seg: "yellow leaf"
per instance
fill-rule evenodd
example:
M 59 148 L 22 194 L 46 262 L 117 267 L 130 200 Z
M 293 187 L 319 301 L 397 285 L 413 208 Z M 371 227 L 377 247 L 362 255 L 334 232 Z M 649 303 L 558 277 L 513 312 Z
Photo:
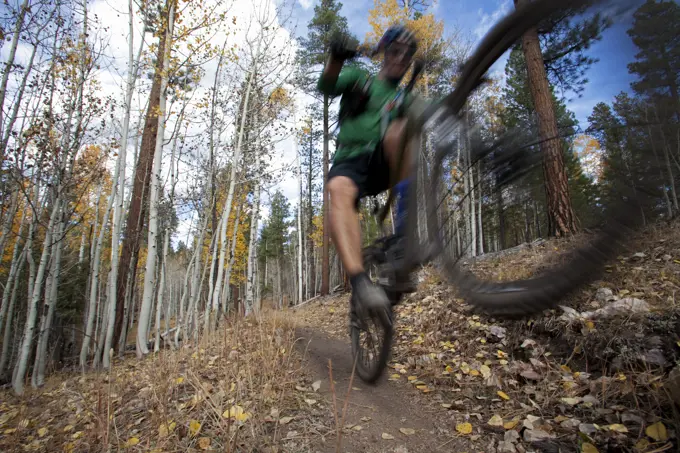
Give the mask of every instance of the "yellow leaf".
M 628 430 L 624 425 L 620 424 L 612 424 L 605 427 L 608 430 L 620 433 L 626 433 L 629 431 Z
M 501 391 L 498 391 L 497 394 L 500 397 L 505 400 L 510 400 L 510 397 L 505 393 Z
M 568 373 L 572 373 L 572 370 L 566 365 L 561 365 L 560 367 L 563 371 Z
M 63 449 L 64 453 L 72 453 L 75 449 L 75 444 L 70 442 L 66 444 Z
M 470 369 L 469 365 L 465 362 L 462 362 L 460 366 L 461 371 L 465 374 L 469 374 L 470 373 Z
M 38 436 L 40 437 L 44 437 L 47 433 L 47 428 L 43 428 L 45 427 L 38 429 Z
M 198 445 L 200 449 L 205 450 L 210 449 L 211 439 L 207 437 L 202 437 L 198 439 Z
M 579 398 L 567 397 L 565 398 L 561 398 L 561 400 L 562 402 L 571 406 L 573 406 L 581 402 L 581 399 Z
M 586 442 L 582 444 L 581 448 L 581 452 L 584 453 L 599 453 L 597 449 L 593 444 Z
M 83 436 L 83 432 L 82 431 L 78 431 L 71 435 L 72 439 L 76 440 Z
M 74 428 L 74 426 L 72 425 L 68 425 L 64 427 L 63 432 L 68 432 L 73 430 Z
M 410 382 L 413 381 L 417 380 L 417 376 L 408 376 L 407 380 Z
M 390 434 L 386 433 L 382 433 L 381 437 L 385 440 L 393 440 L 394 438 L 394 436 Z
M 650 444 L 650 443 L 647 439 L 643 438 L 642 437 L 635 445 L 635 449 L 639 451 L 639 452 L 643 452 L 646 451 Z
M 461 434 L 466 435 L 471 433 L 472 431 L 472 425 L 469 423 L 462 423 L 456 425 L 456 431 L 457 431 Z
M 199 421 L 191 419 L 189 426 L 190 435 L 192 436 L 196 436 L 200 430 L 201 426 L 201 424 Z
M 591 331 L 595 329 L 595 326 L 593 322 L 591 321 L 586 321 L 585 325 L 588 330 Z
M 664 424 L 660 422 L 658 422 L 651 425 L 646 428 L 645 432 L 649 437 L 658 442 L 666 441 L 668 438 L 667 430 Z
M 480 368 L 481 375 L 486 379 L 490 378 L 491 372 L 490 368 L 486 365 L 482 365 Z
M 158 433 L 159 433 L 159 437 L 163 438 L 168 436 L 170 432 L 172 432 L 176 426 L 176 422 L 172 421 L 168 424 L 164 423 L 159 426 Z
M 495 413 L 487 423 L 491 426 L 499 427 L 504 425 L 502 417 L 496 414 Z
M 470 375 L 475 376 L 479 376 L 480 374 L 481 373 L 477 370 L 473 369 L 471 369 L 469 373 Z
M 410 436 L 414 434 L 415 434 L 415 430 L 411 428 L 400 428 L 399 431 L 405 435 Z
M 176 384 L 182 384 L 184 381 L 184 377 L 178 377 L 175 381 Z
M 518 424 L 518 420 L 513 420 L 507 422 L 503 424 L 504 429 L 509 430 L 514 428 Z
M 235 405 L 223 413 L 223 417 L 227 418 L 231 418 L 237 421 L 244 422 L 250 418 L 250 413 L 245 412 L 241 406 Z
M 125 442 L 123 447 L 126 448 L 128 448 L 136 445 L 139 444 L 139 439 L 136 437 L 131 437 Z

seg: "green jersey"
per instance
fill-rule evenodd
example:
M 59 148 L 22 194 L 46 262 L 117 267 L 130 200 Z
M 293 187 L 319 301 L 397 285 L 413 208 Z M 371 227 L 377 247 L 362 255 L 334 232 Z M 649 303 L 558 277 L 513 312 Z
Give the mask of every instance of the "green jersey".
M 363 112 L 355 116 L 344 118 L 337 137 L 338 146 L 333 161 L 333 163 L 373 151 L 381 140 L 381 122 L 383 115 L 387 113 L 388 106 L 396 97 L 399 91 L 398 85 L 375 77 L 369 87 L 369 97 L 366 107 Z M 335 84 L 330 83 L 321 76 L 318 81 L 317 86 L 318 90 L 324 94 L 331 96 L 340 95 L 357 83 L 363 85 L 370 76 L 367 72 L 357 68 L 347 67 L 341 71 Z

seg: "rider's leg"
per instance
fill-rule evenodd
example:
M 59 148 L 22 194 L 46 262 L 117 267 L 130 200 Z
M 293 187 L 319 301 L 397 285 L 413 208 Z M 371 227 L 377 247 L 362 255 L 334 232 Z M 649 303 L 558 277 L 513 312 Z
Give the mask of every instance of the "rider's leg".
M 356 183 L 348 176 L 339 174 L 347 170 L 340 167 L 337 173 L 332 172 L 327 183 L 327 189 L 330 195 L 330 217 L 331 235 L 344 267 L 349 275 L 353 293 L 361 305 L 381 314 L 386 322 L 390 322 L 389 317 L 385 315 L 390 306 L 390 302 L 382 288 L 373 284 L 364 270 L 361 249 L 361 235 L 359 217 L 356 209 L 359 190 Z M 349 175 L 357 176 L 355 171 L 349 171 Z
M 398 259 L 398 263 L 403 263 L 405 248 L 405 228 L 407 205 L 407 194 L 410 185 L 409 176 L 409 168 L 412 149 L 411 143 L 407 143 L 402 155 L 400 151 L 406 126 L 406 119 L 400 119 L 392 122 L 383 139 L 383 152 L 389 164 L 391 176 L 397 174 L 396 180 L 395 189 L 397 199 L 395 229 L 397 242 L 395 251 Z M 416 291 L 416 286 L 410 275 L 410 269 L 403 268 L 398 264 L 395 286 L 400 291 L 404 293 Z
M 359 218 L 355 206 L 358 195 L 358 189 L 356 185 L 348 176 L 337 176 L 328 181 L 327 188 L 330 194 L 330 223 L 332 239 L 339 254 L 346 272 L 351 276 L 356 275 L 364 271 L 361 253 L 361 235 Z
M 401 143 L 406 127 L 406 119 L 400 119 L 392 121 L 386 132 L 383 141 L 383 151 L 390 167 L 391 176 L 397 174 L 395 189 L 397 197 L 396 230 L 398 236 L 404 236 L 404 226 L 406 210 L 406 195 L 409 188 L 409 182 L 408 178 L 411 147 L 408 143 L 400 157 L 400 151 Z M 399 167 L 401 161 L 401 169 Z

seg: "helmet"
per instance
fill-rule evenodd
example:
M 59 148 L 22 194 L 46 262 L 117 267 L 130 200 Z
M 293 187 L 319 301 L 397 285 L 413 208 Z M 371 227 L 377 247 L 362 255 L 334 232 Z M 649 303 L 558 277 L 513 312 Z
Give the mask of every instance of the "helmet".
M 384 51 L 388 46 L 394 42 L 401 42 L 407 44 L 412 52 L 415 53 L 417 46 L 417 41 L 414 34 L 405 27 L 401 25 L 393 25 L 388 28 L 379 42 L 377 46 L 377 51 Z

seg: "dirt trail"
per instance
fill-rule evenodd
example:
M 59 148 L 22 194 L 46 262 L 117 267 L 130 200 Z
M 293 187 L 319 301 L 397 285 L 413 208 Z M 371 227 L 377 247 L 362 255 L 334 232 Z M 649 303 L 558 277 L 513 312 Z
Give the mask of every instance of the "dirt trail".
M 425 402 L 405 384 L 387 380 L 387 374 L 375 385 L 367 385 L 356 376 L 353 381 L 344 425 L 360 425 L 361 429 L 343 433 L 341 452 L 390 453 L 449 452 L 462 451 L 463 440 L 454 438 L 446 433 L 451 431 L 450 422 L 445 410 L 434 407 Z M 322 382 L 319 391 L 332 408 L 333 397 L 329 385 L 328 361 L 331 359 L 339 410 L 341 410 L 350 381 L 352 368 L 351 348 L 349 342 L 331 338 L 323 333 L 309 328 L 302 328 L 297 331 L 298 337 L 304 340 L 298 342 L 300 350 L 305 353 L 305 360 L 313 376 Z M 317 446 L 317 451 L 336 452 L 336 438 L 332 437 Z M 415 434 L 407 435 L 400 432 L 400 428 L 409 428 L 415 430 Z M 383 432 L 392 435 L 395 439 L 383 439 Z

